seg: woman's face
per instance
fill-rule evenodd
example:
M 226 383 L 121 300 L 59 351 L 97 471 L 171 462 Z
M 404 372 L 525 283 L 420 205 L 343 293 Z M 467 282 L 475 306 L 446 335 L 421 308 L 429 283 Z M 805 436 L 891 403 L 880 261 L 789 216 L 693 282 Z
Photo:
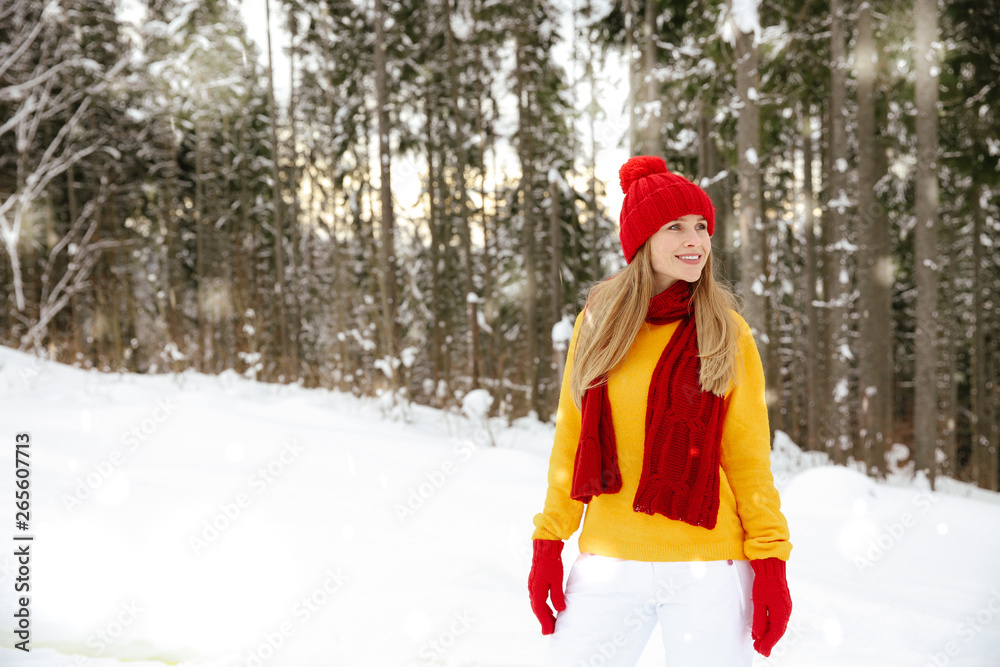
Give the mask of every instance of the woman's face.
M 689 214 L 661 226 L 659 230 L 648 239 L 651 265 L 654 273 L 657 293 L 669 288 L 679 279 L 692 283 L 699 279 L 711 250 L 711 238 L 708 233 L 706 220 L 698 214 Z

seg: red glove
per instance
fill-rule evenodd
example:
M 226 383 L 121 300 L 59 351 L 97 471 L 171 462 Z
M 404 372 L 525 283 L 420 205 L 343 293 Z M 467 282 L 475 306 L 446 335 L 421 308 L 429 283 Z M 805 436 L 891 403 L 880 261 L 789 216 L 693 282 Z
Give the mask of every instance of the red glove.
M 774 557 L 750 561 L 755 574 L 752 594 L 753 610 L 752 636 L 755 650 L 767 658 L 771 651 L 786 630 L 792 608 L 792 604 L 786 581 L 786 562 Z
M 561 558 L 563 541 L 536 539 L 533 542 L 533 553 L 532 566 L 528 582 L 529 593 L 532 609 L 542 626 L 542 635 L 553 634 L 555 627 L 555 617 L 547 602 L 550 595 L 555 610 L 560 612 L 565 610 L 565 602 L 563 590 L 563 566 Z

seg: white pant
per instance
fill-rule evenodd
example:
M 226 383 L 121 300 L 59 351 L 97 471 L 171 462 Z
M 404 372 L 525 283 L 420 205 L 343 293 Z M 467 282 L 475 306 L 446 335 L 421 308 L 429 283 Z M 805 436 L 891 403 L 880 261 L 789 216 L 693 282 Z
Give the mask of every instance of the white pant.
M 545 667 L 632 667 L 637 663 L 657 622 L 661 625 L 667 667 L 751 667 L 754 654 L 751 637 L 753 570 L 747 560 L 674 562 L 642 562 L 581 553 L 571 568 L 566 588 L 566 609 L 557 616 L 555 631 L 551 636 L 545 663 Z

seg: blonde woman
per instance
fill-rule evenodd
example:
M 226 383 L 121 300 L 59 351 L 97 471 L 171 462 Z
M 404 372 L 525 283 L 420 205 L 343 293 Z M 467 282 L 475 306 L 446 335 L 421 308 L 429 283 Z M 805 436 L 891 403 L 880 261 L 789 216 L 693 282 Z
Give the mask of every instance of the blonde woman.
M 792 609 L 784 569 L 792 547 L 770 468 L 770 443 L 761 360 L 749 327 L 736 310 L 733 294 L 713 277 L 711 237 L 714 231 L 714 208 L 702 188 L 669 171 L 661 157 L 636 156 L 619 170 L 624 197 L 619 234 L 627 268 L 593 287 L 573 330 L 560 397 L 544 510 L 536 516 L 529 590 L 532 607 L 549 639 L 547 666 L 603 667 L 635 665 L 656 625 L 660 624 L 668 666 L 751 667 L 754 649 L 767 657 L 784 632 Z M 586 505 L 587 511 L 579 541 L 580 554 L 573 565 L 563 595 L 562 545 L 578 528 Z

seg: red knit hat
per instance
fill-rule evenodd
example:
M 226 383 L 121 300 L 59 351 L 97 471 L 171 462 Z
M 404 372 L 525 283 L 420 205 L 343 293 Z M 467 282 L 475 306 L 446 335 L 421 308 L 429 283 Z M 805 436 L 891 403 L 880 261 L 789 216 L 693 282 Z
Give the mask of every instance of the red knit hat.
M 707 222 L 707 229 L 710 236 L 714 233 L 714 208 L 708 195 L 703 189 L 681 176 L 668 171 L 664 159 L 654 156 L 636 156 L 629 159 L 619 170 L 620 182 L 625 196 L 620 217 L 620 239 L 625 259 L 629 264 L 640 246 L 664 224 L 689 214 L 702 215 Z

